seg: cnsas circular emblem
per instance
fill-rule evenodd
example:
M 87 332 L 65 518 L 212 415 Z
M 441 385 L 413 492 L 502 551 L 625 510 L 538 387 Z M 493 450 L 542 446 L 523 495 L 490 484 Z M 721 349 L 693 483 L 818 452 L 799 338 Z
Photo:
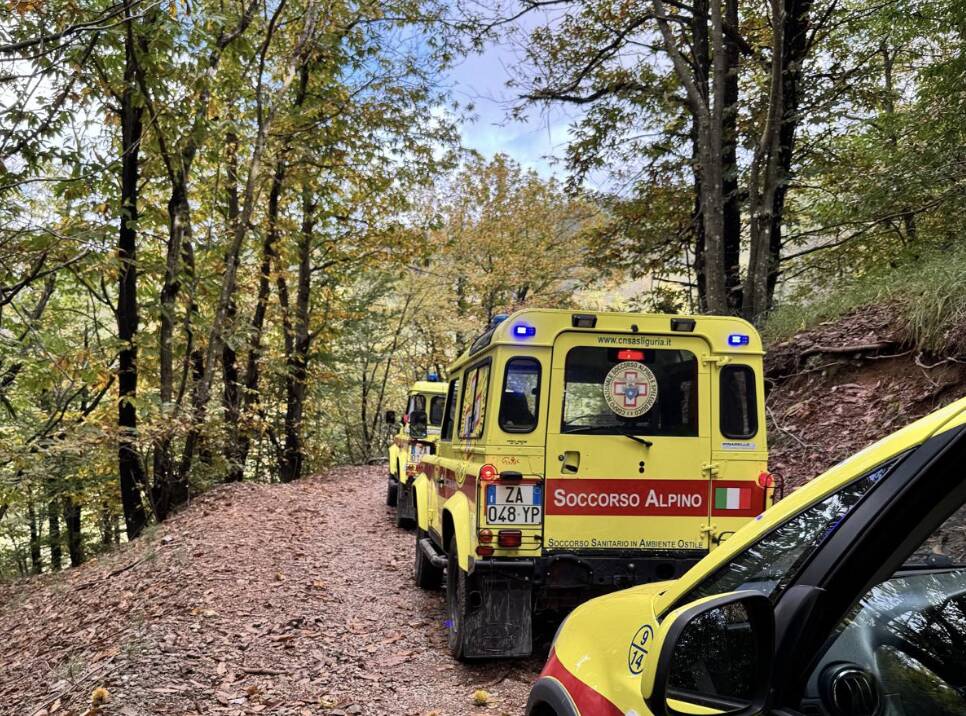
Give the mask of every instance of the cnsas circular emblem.
M 608 405 L 615 414 L 630 418 L 641 416 L 651 409 L 657 400 L 658 392 L 657 380 L 653 372 L 645 364 L 634 361 L 625 361 L 616 365 L 608 372 L 603 385 L 603 394 Z

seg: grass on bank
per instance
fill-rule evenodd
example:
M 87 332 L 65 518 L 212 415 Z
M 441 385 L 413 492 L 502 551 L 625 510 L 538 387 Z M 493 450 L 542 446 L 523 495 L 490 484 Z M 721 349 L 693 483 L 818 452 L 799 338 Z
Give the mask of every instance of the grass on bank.
M 762 332 L 767 343 L 780 341 L 820 323 L 838 318 L 866 306 L 894 306 L 896 323 L 903 343 L 938 356 L 966 356 L 966 244 L 947 251 L 933 253 L 904 261 L 894 267 L 886 265 L 873 268 L 856 279 L 824 291 L 811 300 L 793 297 L 779 304 L 766 322 Z

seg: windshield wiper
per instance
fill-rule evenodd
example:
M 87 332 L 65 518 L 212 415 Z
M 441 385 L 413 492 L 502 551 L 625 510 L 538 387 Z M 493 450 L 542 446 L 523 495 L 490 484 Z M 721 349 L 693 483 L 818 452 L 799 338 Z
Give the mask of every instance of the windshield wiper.
M 649 448 L 649 447 L 654 446 L 652 442 L 646 439 L 629 433 L 624 432 L 620 433 L 625 437 L 634 441 Z
M 647 447 L 651 447 L 653 443 L 647 439 L 628 433 L 624 424 L 607 424 L 603 425 L 595 425 L 568 427 L 563 430 L 561 434 L 588 433 L 592 431 L 616 429 L 621 432 L 616 433 L 610 433 L 623 436 Z

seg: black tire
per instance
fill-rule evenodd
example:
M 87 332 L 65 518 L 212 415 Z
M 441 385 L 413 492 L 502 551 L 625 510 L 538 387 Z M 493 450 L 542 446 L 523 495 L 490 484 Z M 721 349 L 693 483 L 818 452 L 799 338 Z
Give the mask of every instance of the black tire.
M 550 705 L 544 703 L 540 703 L 535 705 L 527 712 L 527 716 L 558 716 L 557 711 Z
M 420 540 L 426 537 L 426 533 L 417 528 L 415 544 L 414 575 L 417 586 L 426 590 L 438 590 L 442 584 L 443 572 L 442 568 L 434 566 L 424 552 L 420 544 Z
M 398 482 L 394 481 L 390 475 L 387 484 L 387 489 L 386 504 L 390 507 L 394 507 L 397 505 L 398 491 Z
M 398 509 L 398 498 L 397 500 L 397 510 L 395 516 L 395 523 L 398 528 L 407 528 L 411 526 L 411 520 L 403 515 L 400 509 Z M 398 488 L 400 490 L 407 489 L 400 485 Z
M 458 660 L 462 661 L 466 660 L 466 627 L 468 582 L 469 576 L 459 567 L 456 537 L 452 535 L 448 549 L 448 561 L 446 573 L 447 580 L 446 597 L 448 621 L 448 644 L 451 655 Z
M 415 512 L 414 505 L 415 496 L 413 483 L 411 482 L 405 485 L 398 483 L 396 507 L 395 523 L 398 528 L 407 529 L 414 527 L 415 523 L 414 519 L 407 512 L 411 511 Z

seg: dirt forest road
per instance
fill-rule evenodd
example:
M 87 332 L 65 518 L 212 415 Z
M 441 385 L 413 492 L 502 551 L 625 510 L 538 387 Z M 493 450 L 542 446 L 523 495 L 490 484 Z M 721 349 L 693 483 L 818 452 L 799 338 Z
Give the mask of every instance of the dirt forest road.
M 218 488 L 141 540 L 67 573 L 0 587 L 0 714 L 48 716 L 84 713 L 94 687 L 106 687 L 112 696 L 100 713 L 128 716 L 155 714 L 415 715 L 522 714 L 529 687 L 541 667 L 541 658 L 467 666 L 450 659 L 445 646 L 443 594 L 419 591 L 412 579 L 413 534 L 395 528 L 385 503 L 383 468 L 343 468 L 291 485 L 242 484 Z M 488 704 L 479 706 L 472 701 L 477 688 L 489 692 Z

